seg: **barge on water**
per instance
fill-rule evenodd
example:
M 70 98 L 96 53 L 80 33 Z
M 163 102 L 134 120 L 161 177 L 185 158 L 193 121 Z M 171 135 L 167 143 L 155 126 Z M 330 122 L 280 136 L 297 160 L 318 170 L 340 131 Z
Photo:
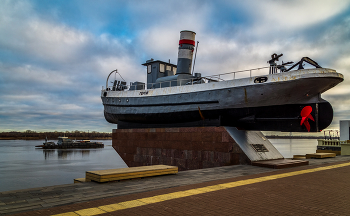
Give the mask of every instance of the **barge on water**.
M 43 149 L 59 149 L 82 148 L 104 148 L 104 144 L 101 142 L 92 142 L 89 140 L 82 140 L 80 141 L 72 140 L 67 137 L 58 137 L 58 141 L 56 145 L 54 142 L 47 142 L 47 140 L 46 139 L 43 145 L 39 145 L 34 147 L 40 147 Z

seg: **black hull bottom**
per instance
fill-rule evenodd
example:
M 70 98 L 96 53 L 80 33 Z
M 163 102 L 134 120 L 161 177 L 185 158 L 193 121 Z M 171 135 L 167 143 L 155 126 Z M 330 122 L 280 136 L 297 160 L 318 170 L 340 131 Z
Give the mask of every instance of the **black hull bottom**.
M 309 106 L 312 108 L 311 117 L 306 120 L 310 125 L 310 132 L 318 132 L 328 127 L 332 121 L 333 117 L 333 110 L 331 105 L 326 101 L 309 104 L 296 104 L 272 106 L 228 109 L 180 112 L 145 114 L 120 115 L 107 113 L 105 111 L 105 117 L 108 122 L 118 124 L 118 129 L 141 128 L 159 128 L 182 127 L 224 126 L 230 126 L 245 130 L 272 131 L 297 132 L 309 132 L 305 124 L 300 125 L 302 119 L 301 112 L 304 107 Z M 315 119 L 312 122 L 311 118 Z

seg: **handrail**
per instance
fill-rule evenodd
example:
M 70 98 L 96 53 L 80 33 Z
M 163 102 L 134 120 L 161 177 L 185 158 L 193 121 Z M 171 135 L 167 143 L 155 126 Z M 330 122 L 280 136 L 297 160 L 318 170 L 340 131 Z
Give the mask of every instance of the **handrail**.
M 277 68 L 277 66 L 266 66 L 268 67 L 263 67 L 251 69 L 237 71 L 224 73 L 220 74 L 206 76 L 198 78 L 194 78 L 184 79 L 165 81 L 156 83 L 141 84 L 135 85 L 126 85 L 127 88 L 123 91 L 125 91 L 129 90 L 131 86 L 137 86 L 142 85 L 144 90 L 149 89 L 154 89 L 153 86 L 159 85 L 160 86 L 156 88 L 162 88 L 162 84 L 167 83 L 169 83 L 169 86 L 167 84 L 166 87 L 171 87 L 177 86 L 179 85 L 175 85 L 171 86 L 172 82 L 179 82 L 181 87 L 183 85 L 187 85 L 192 84 L 190 85 L 196 84 L 197 81 L 200 81 L 202 83 L 202 79 L 206 80 L 203 83 L 216 82 L 224 81 L 226 80 L 221 77 L 223 76 L 233 74 L 233 79 L 226 79 L 228 80 L 232 80 L 236 79 L 236 74 L 246 72 L 250 72 L 249 77 L 252 77 L 252 71 L 255 71 L 263 69 L 267 69 L 273 67 L 273 68 Z M 104 90 L 102 85 L 102 91 L 106 90 L 107 89 L 113 89 L 108 85 Z M 107 82 L 109 77 L 115 71 L 114 69 L 109 75 L 107 79 Z M 182 83 L 186 80 L 185 84 Z M 147 87 L 151 85 L 151 88 Z
M 258 70 L 263 69 L 270 68 L 269 65 L 268 67 L 264 67 L 252 69 L 243 70 L 239 71 L 229 72 L 221 74 L 213 75 L 211 76 L 217 76 L 226 75 L 234 73 L 238 73 L 250 71 L 251 72 L 253 70 Z M 275 67 L 277 66 L 272 66 Z M 251 73 L 250 76 L 251 78 Z
M 329 140 L 319 139 L 318 142 L 318 146 L 339 146 L 343 144 L 347 144 L 348 143 L 347 141 L 333 140 Z

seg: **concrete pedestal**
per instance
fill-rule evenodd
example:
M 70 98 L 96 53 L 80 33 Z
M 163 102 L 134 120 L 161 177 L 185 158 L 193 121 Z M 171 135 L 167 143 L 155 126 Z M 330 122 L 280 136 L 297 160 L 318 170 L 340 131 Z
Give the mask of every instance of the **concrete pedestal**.
M 164 165 L 178 166 L 179 171 L 197 169 L 225 166 L 230 165 L 247 164 L 251 164 L 251 161 L 227 131 L 224 127 L 192 127 L 190 128 L 159 128 L 153 129 L 114 129 L 112 135 L 112 144 L 114 148 L 129 167 L 165 164 Z
M 293 161 L 286 162 L 280 153 L 260 131 L 246 131 L 231 127 L 192 127 L 190 128 L 169 128 L 135 129 L 117 129 L 113 130 L 112 139 L 113 148 L 117 151 L 126 164 L 130 167 L 164 164 L 163 165 L 177 166 L 179 171 L 243 164 L 256 164 L 260 161 L 266 161 L 277 160 L 280 162 L 272 162 L 280 168 L 291 166 L 296 166 L 297 162 Z

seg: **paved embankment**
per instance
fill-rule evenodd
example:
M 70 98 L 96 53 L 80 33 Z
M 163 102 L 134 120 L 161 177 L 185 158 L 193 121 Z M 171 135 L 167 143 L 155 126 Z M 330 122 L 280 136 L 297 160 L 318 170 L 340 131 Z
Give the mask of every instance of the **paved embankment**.
M 310 165 L 301 167 L 279 170 L 241 165 L 180 172 L 176 175 L 170 175 L 102 184 L 93 183 L 91 182 L 5 192 L 0 193 L 0 214 L 9 214 L 25 212 L 19 215 L 49 215 L 63 213 L 67 215 L 102 214 L 110 214 L 135 215 L 142 214 L 157 215 L 171 214 L 175 215 L 192 214 L 228 215 L 237 214 L 251 215 L 296 214 L 337 214 L 350 215 L 350 184 L 348 184 L 350 177 L 350 157 L 338 157 L 330 159 L 310 159 Z M 335 166 L 329 165 L 340 164 Z

